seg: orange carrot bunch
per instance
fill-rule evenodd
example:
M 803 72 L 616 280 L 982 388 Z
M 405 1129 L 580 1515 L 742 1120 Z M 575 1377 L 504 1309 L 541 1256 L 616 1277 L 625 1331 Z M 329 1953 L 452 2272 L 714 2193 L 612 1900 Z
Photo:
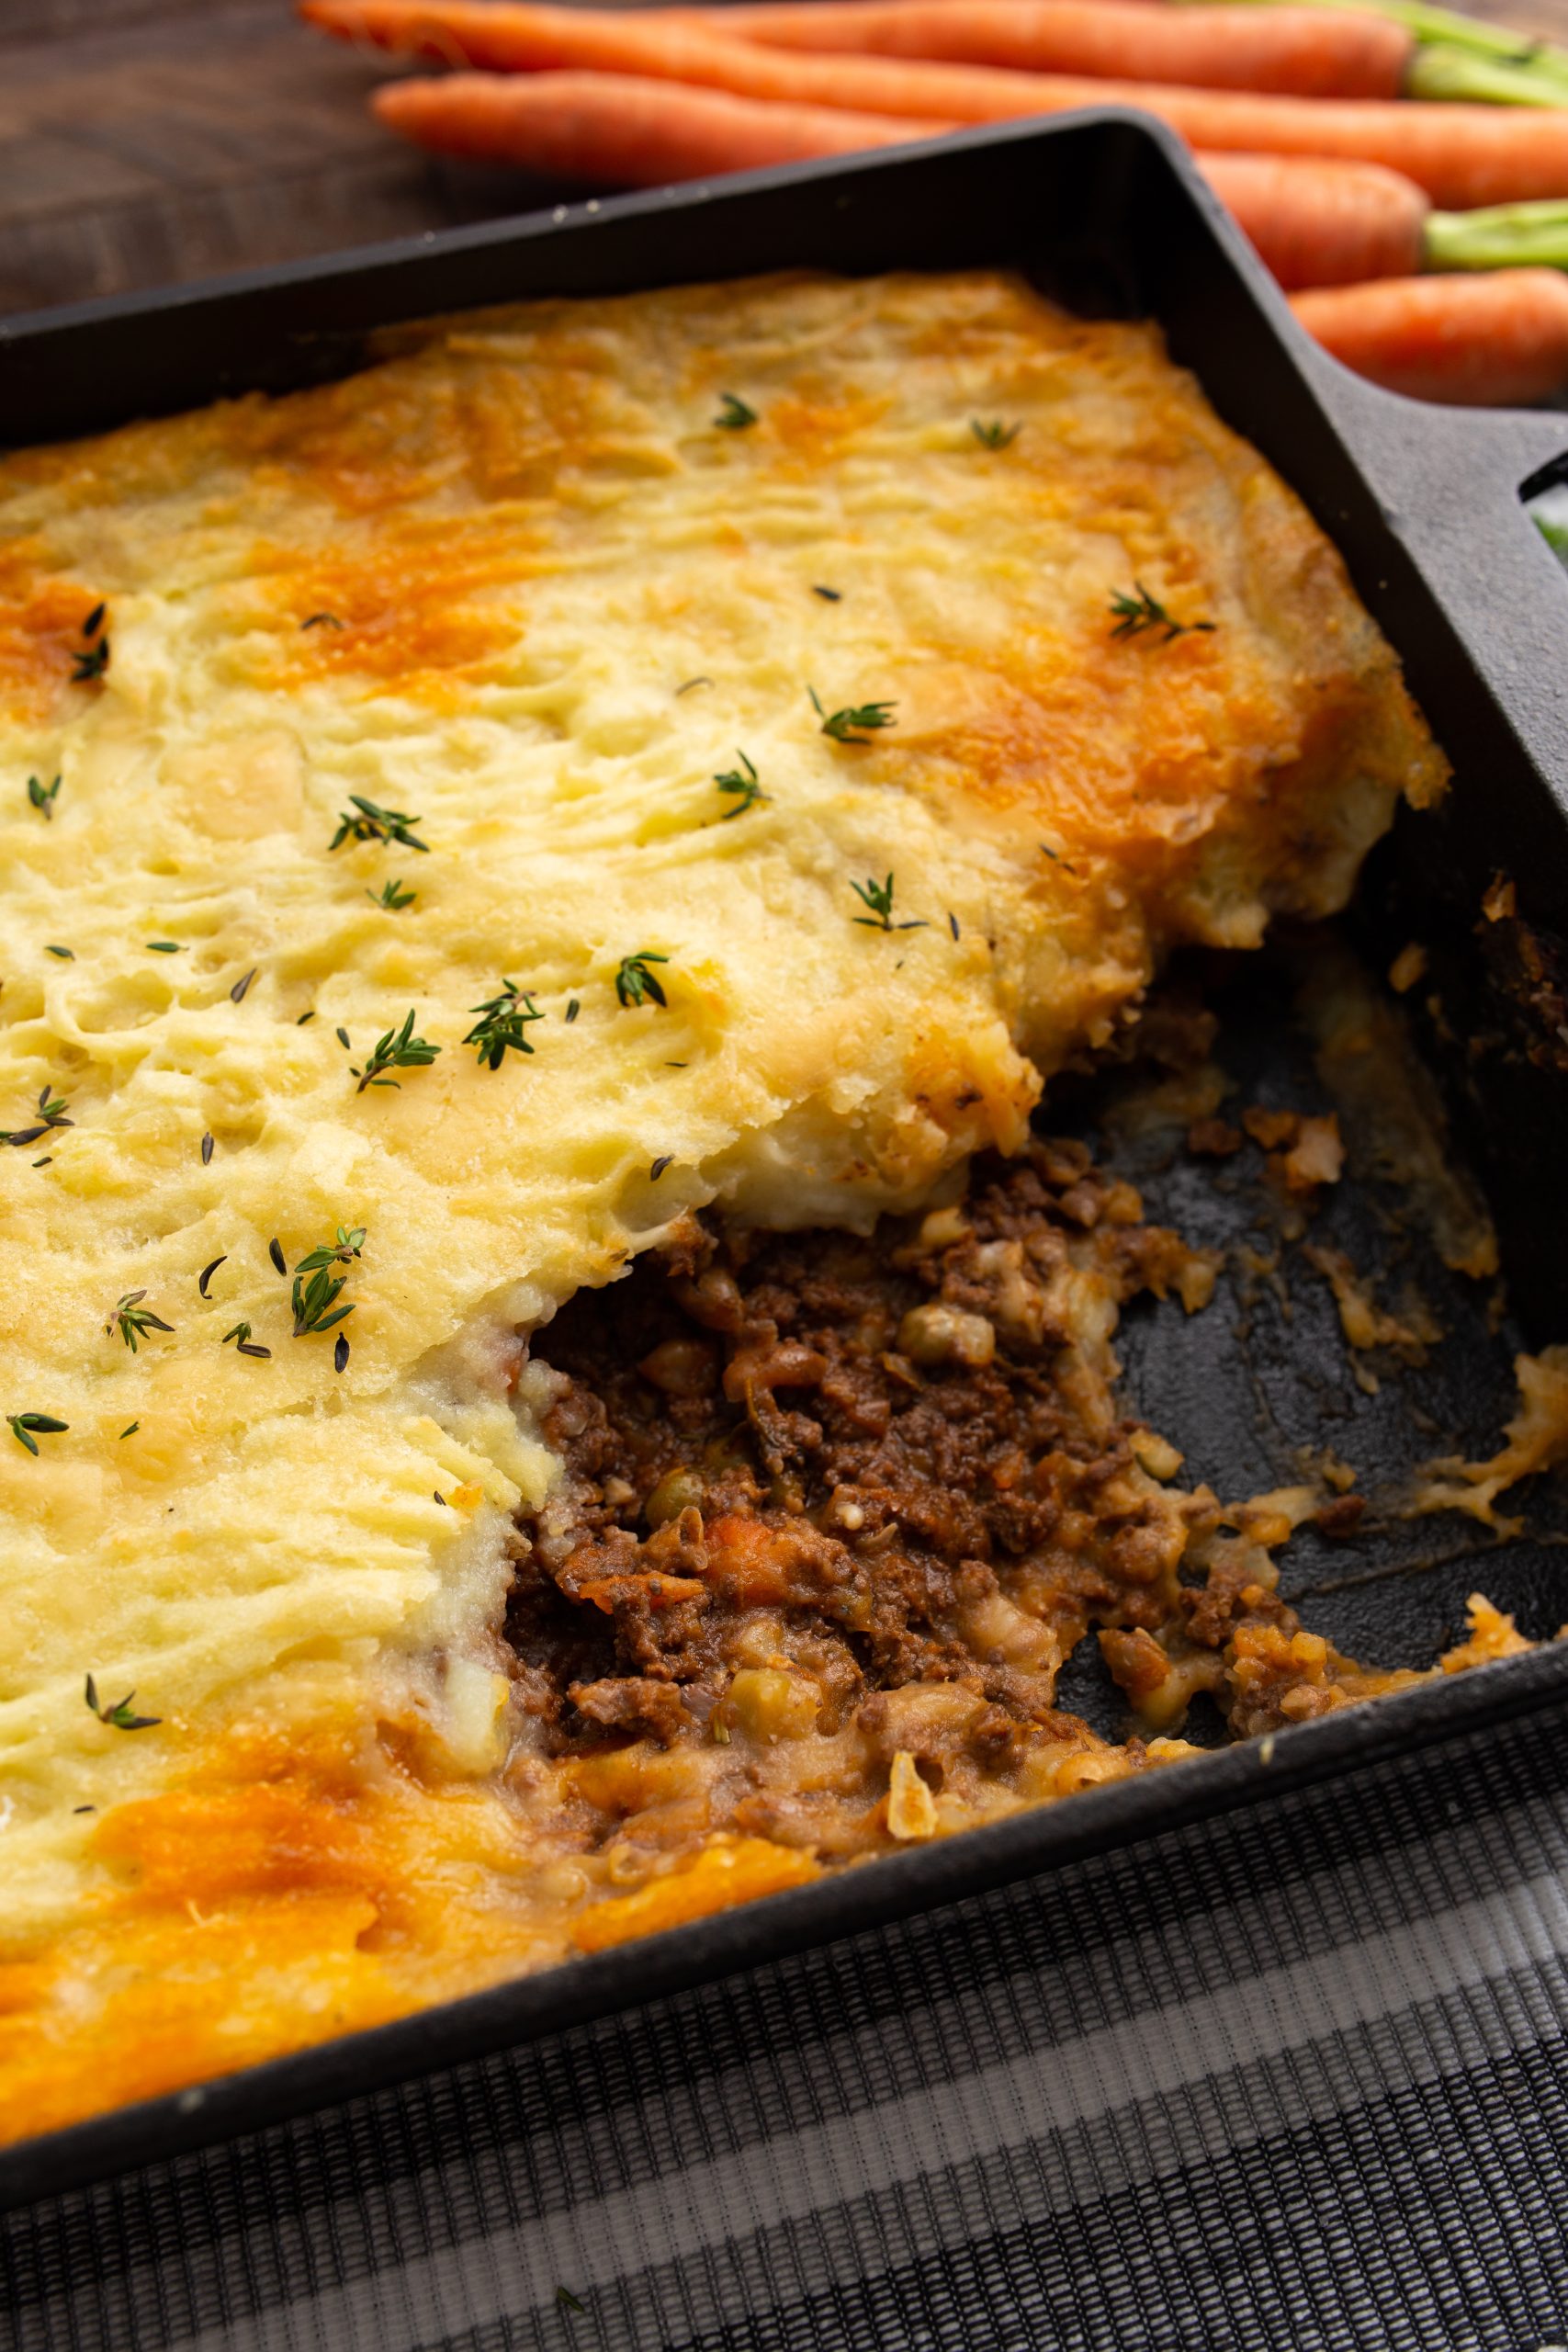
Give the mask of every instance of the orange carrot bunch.
M 1568 380 L 1568 282 L 1545 267 L 1505 268 L 1493 277 L 1425 276 L 1519 260 L 1568 264 L 1568 75 L 1529 107 L 1416 101 L 1421 45 L 1403 24 L 1336 8 L 1202 5 L 1168 12 L 1133 0 L 745 0 L 722 11 L 676 6 L 631 14 L 505 0 L 301 0 L 301 14 L 324 31 L 457 69 L 437 78 L 390 83 L 373 101 L 382 120 L 424 147 L 599 185 L 647 186 L 935 136 L 958 126 L 1113 103 L 1156 114 L 1190 142 L 1205 175 L 1327 347 L 1376 380 L 1438 399 L 1521 400 Z M 1517 70 L 1483 60 L 1461 88 Z

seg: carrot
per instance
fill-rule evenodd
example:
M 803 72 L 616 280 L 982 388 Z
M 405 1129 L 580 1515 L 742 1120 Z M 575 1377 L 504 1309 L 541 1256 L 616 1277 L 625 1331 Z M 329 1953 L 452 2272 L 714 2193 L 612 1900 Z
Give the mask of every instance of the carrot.
M 1412 277 L 1304 292 L 1292 297 L 1292 308 L 1303 325 L 1343 364 L 1387 389 L 1419 399 L 1467 405 L 1522 405 L 1543 398 L 1568 381 L 1568 277 L 1551 268 L 1519 268 L 1482 276 Z
M 1430 208 L 1423 191 L 1402 175 L 1374 164 L 1291 158 L 1203 153 L 1197 158 L 1205 177 L 1231 211 L 1280 285 L 1290 290 L 1415 274 L 1426 258 L 1423 237 Z
M 1481 70 L 1479 79 L 1468 88 L 1448 86 L 1439 93 L 1447 96 L 1488 95 L 1487 74 L 1503 77 L 1490 91 L 1495 102 L 1568 104 L 1568 51 L 1532 39 L 1526 40 L 1505 24 L 1479 21 L 1474 16 L 1430 4 L 1430 0 L 1312 0 L 1314 6 L 1376 15 L 1403 28 L 1417 43 L 1416 68 L 1436 55 L 1447 63 L 1467 59 Z M 1268 6 L 1279 6 L 1281 0 L 1261 0 Z M 1541 90 L 1556 93 L 1543 100 Z M 1436 89 L 1419 95 L 1440 95 Z
M 584 66 L 722 88 L 738 95 L 935 120 L 980 121 L 1122 103 L 1155 114 L 1201 149 L 1371 160 L 1405 173 L 1438 204 L 1454 209 L 1568 194 L 1568 109 L 1519 110 L 1365 100 L 1308 100 L 856 56 L 827 57 L 776 51 L 665 19 L 492 0 L 301 0 L 304 17 L 345 39 L 367 38 L 388 48 L 505 69 Z
M 615 74 L 544 73 L 525 77 L 469 74 L 389 83 L 372 103 L 380 119 L 421 146 L 601 186 L 644 187 L 897 143 L 940 133 L 943 124 L 739 98 L 724 93 Z M 1420 268 L 1426 199 L 1413 185 L 1374 165 L 1235 156 L 1204 156 L 1200 164 L 1282 285 L 1293 288 L 1409 273 Z
M 641 187 L 906 141 L 942 131 L 945 125 L 843 110 L 762 102 L 721 92 L 612 74 L 547 72 L 524 77 L 475 73 L 389 83 L 371 100 L 380 119 L 427 149 L 516 165 L 546 175 Z
M 758 42 L 791 49 L 872 53 L 1039 71 L 1114 75 L 1134 68 L 1142 81 L 1317 96 L 1398 98 L 1416 45 L 1410 33 L 1377 17 L 1333 14 L 1318 8 L 1203 6 L 1171 14 L 1120 0 L 781 0 L 781 4 L 727 6 L 720 28 Z M 695 12 L 680 11 L 680 21 L 697 22 Z

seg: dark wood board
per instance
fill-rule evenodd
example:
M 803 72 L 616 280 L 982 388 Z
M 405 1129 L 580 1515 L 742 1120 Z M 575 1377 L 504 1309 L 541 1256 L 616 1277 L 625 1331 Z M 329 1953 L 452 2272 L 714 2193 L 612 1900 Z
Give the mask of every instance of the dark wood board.
M 528 187 L 501 175 L 477 175 L 423 158 L 398 143 L 369 117 L 365 99 L 389 65 L 314 36 L 295 20 L 288 0 L 0 0 L 0 312 L 26 310 L 332 250 L 526 208 Z M 1472 10 L 1568 42 L 1568 0 L 1485 1 Z

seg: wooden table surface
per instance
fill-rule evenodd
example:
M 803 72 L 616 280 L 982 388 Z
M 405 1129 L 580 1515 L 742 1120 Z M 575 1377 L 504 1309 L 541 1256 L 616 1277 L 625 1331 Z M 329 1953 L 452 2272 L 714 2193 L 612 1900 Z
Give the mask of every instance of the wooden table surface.
M 387 65 L 310 34 L 292 18 L 290 0 L 0 0 L 0 314 L 289 258 L 525 209 L 526 189 L 500 175 L 481 175 L 418 156 L 375 124 L 364 101 Z M 1568 0 L 1473 0 L 1472 11 L 1568 43 Z

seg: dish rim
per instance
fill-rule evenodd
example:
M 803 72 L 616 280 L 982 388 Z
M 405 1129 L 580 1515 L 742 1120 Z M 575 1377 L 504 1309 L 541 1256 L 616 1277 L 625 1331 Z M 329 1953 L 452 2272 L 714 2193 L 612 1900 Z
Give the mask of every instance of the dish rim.
M 838 1871 L 821 1880 L 428 2008 L 0 2148 L 0 2211 L 9 2210 L 525 2043 L 816 1946 L 876 1931 L 893 1920 L 961 1902 L 994 1887 L 1374 1764 L 1556 1702 L 1568 1690 L 1568 1644 L 1559 1643 L 1150 1773 Z M 1043 119 L 980 126 L 948 138 L 622 197 L 562 203 L 552 210 L 382 243 L 336 254 L 0 319 L 0 414 L 18 362 L 54 346 L 72 368 L 107 329 L 213 317 L 254 299 L 275 305 L 308 296 L 307 311 L 344 285 L 393 291 L 382 327 L 470 304 L 403 307 L 399 287 L 424 279 L 418 264 L 529 252 L 619 222 L 716 215 L 734 203 L 838 183 L 889 190 L 941 156 L 979 155 L 1113 132 L 1138 140 L 1179 183 L 1214 248 L 1321 413 L 1363 485 L 1373 481 L 1346 422 L 1413 431 L 1416 404 L 1367 391 L 1311 343 L 1250 246 L 1201 180 L 1180 141 L 1160 123 L 1129 109 L 1106 106 Z M 1519 476 L 1568 440 L 1568 421 L 1506 416 L 1476 424 L 1477 444 Z M 742 271 L 686 271 L 688 282 Z

